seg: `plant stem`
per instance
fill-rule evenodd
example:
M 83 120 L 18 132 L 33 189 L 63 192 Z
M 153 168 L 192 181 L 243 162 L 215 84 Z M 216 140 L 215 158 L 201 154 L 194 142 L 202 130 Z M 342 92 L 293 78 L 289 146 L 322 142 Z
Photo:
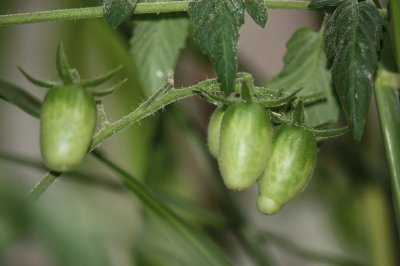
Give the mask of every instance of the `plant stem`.
M 182 89 L 172 89 L 155 99 L 150 98 L 149 100 L 145 102 L 132 112 L 127 115 L 119 120 L 115 122 L 107 124 L 93 137 L 93 139 L 90 150 L 93 150 L 99 146 L 103 141 L 112 136 L 136 122 L 154 113 L 160 109 L 174 102 L 197 94 L 199 90 L 205 89 L 213 86 L 217 85 L 216 80 L 206 80 L 208 81 L 201 82 L 196 85 Z
M 398 228 L 400 229 L 400 151 L 400 103 L 398 90 L 400 87 L 400 79 L 399 75 L 386 71 L 381 66 L 378 70 L 375 86 L 375 95 L 380 121 L 381 129 L 385 146 L 387 159 L 390 170 L 391 178 L 391 184 Z
M 40 22 L 58 21 L 67 20 L 75 20 L 95 18 L 99 18 L 104 16 L 103 6 L 99 6 L 97 7 L 92 7 L 68 9 L 57 10 L 37 12 L 14 14 L 4 15 L 0 15 L 0 26 L 5 25 L 13 25 Z M 172 1 L 168 2 L 142 3 L 137 4 L 133 11 L 133 14 L 158 14 L 162 13 L 185 12 L 189 10 L 189 1 Z M 268 0 L 264 2 L 266 7 L 272 9 L 292 9 L 307 10 L 310 3 L 310 1 L 288 1 Z M 381 15 L 386 16 L 387 14 L 386 10 L 380 8 Z
M 51 171 L 47 173 L 44 178 L 43 178 L 36 184 L 28 195 L 27 198 L 28 201 L 34 201 L 38 199 L 54 182 L 54 181 L 62 174 Z
M 92 186 L 94 185 L 100 187 L 118 192 L 124 192 L 126 191 L 123 186 L 119 183 L 108 179 L 104 176 L 102 177 L 98 175 L 94 175 L 78 171 L 74 171 L 64 175 L 69 178 L 66 180 L 71 180 L 83 183 Z M 6 161 L 33 168 L 39 170 L 48 170 L 41 161 L 19 155 L 15 155 L 6 153 L 0 153 L 0 161 Z

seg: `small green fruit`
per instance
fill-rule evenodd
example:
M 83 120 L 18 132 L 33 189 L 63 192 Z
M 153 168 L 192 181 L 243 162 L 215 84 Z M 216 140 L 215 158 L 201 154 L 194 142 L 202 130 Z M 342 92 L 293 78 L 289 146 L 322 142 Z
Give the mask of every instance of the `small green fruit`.
M 225 184 L 229 189 L 236 190 L 242 190 L 250 187 L 263 172 L 265 168 L 271 151 L 272 141 L 272 127 L 268 112 L 263 106 L 255 103 L 237 103 L 230 106 L 225 112 L 222 119 L 219 147 L 218 160 L 220 171 Z
M 294 197 L 301 192 L 311 177 L 316 162 L 317 152 L 317 146 L 315 138 L 311 133 L 300 127 L 286 125 L 278 128 L 274 137 L 272 152 L 263 175 L 258 181 L 258 188 L 259 194 L 257 204 L 259 211 L 268 215 L 276 213 L 287 203 Z
M 40 125 L 40 147 L 43 160 L 46 166 L 51 169 L 58 172 L 64 172 L 76 169 L 81 163 L 88 151 L 95 128 L 97 116 L 96 107 L 93 96 L 81 86 L 73 84 L 56 87 L 50 89 L 45 97 L 42 107 Z

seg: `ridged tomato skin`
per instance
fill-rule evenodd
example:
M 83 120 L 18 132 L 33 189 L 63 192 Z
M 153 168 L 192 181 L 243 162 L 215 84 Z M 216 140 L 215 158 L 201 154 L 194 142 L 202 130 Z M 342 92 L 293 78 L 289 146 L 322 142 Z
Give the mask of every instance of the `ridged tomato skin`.
M 260 212 L 269 215 L 277 213 L 281 208 L 302 191 L 308 182 L 312 174 L 315 167 L 317 155 L 317 146 L 315 138 L 311 133 L 300 127 L 288 125 L 284 125 L 277 129 L 274 135 L 272 153 L 270 157 L 264 173 L 257 183 L 259 195 L 258 197 L 257 206 Z
M 221 125 L 222 120 L 224 113 L 224 108 L 222 107 L 218 107 L 213 113 L 210 118 L 210 120 L 208 126 L 208 148 L 210 152 L 214 158 L 217 158 L 219 150 L 219 144 Z
M 64 85 L 57 87 L 51 88 L 46 95 L 42 107 L 40 125 L 40 145 L 42 158 L 46 166 L 51 169 L 58 172 L 67 172 L 78 168 L 88 151 L 92 138 L 95 129 L 97 116 L 96 105 L 91 94 L 79 85 Z
M 222 118 L 219 147 L 218 160 L 220 172 L 226 187 L 233 190 L 242 190 L 251 186 L 262 174 L 265 168 L 271 151 L 272 141 L 272 125 L 267 110 L 261 105 L 254 103 L 235 103 L 227 108 Z

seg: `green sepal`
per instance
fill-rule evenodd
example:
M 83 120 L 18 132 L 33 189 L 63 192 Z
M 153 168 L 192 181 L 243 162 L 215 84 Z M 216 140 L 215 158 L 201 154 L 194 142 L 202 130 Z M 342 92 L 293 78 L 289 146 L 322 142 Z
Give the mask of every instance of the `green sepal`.
M 226 105 L 230 105 L 238 102 L 240 101 L 231 100 L 225 97 L 214 94 L 212 92 L 204 90 L 197 90 L 199 96 L 208 102 L 209 102 L 215 105 L 225 104 Z
M 70 73 L 70 69 L 67 58 L 65 54 L 64 47 L 62 43 L 59 43 L 57 50 L 56 61 L 56 65 L 58 74 L 61 79 L 64 83 L 65 84 L 70 84 L 74 83 L 74 78 L 71 72 Z
M 243 100 L 250 103 L 251 101 L 252 103 L 252 97 L 254 89 L 254 80 L 252 76 L 253 75 L 248 74 L 244 76 L 241 83 L 241 96 Z
M 327 101 L 327 92 L 320 92 L 316 93 L 304 96 L 299 96 L 298 98 L 299 102 L 300 100 L 303 102 L 304 106 L 306 106 L 310 105 L 324 101 Z
M 304 106 L 304 105 L 302 101 L 299 101 L 295 106 L 292 114 L 292 118 L 293 124 L 297 126 L 301 126 L 303 125 L 305 121 Z
M 60 84 L 55 82 L 44 80 L 39 79 L 34 77 L 26 72 L 22 67 L 18 66 L 17 67 L 24 77 L 33 84 L 43 88 L 49 88 L 49 89 L 56 86 L 59 86 Z
M 121 85 L 125 83 L 128 79 L 125 79 L 118 82 L 118 83 L 111 87 L 107 89 L 100 91 L 91 91 L 92 96 L 97 97 L 101 97 L 106 96 L 114 92 L 121 87 Z
M 267 100 L 259 101 L 254 101 L 266 107 L 278 107 L 286 104 L 290 102 L 296 98 L 296 94 L 302 90 L 302 88 L 300 88 L 298 89 L 292 93 L 276 99 Z
M 110 80 L 118 71 L 122 69 L 122 67 L 124 66 L 120 65 L 119 66 L 112 70 L 104 74 L 94 78 L 93 79 L 83 80 L 79 83 L 84 87 L 93 87 L 98 86 Z
M 345 127 L 333 129 L 329 129 L 323 130 L 305 127 L 306 130 L 310 132 L 316 137 L 318 138 L 318 141 L 320 141 L 338 137 L 343 135 L 349 132 L 349 127 Z

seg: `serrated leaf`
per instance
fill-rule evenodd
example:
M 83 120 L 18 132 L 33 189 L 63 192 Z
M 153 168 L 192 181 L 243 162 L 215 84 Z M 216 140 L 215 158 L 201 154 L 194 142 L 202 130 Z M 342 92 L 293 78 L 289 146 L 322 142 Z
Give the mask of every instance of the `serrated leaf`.
M 332 13 L 342 2 L 347 1 L 345 0 L 312 0 L 308 7 L 311 9 L 322 11 L 324 11 Z
M 143 88 L 146 94 L 150 96 L 156 91 L 167 81 L 168 75 L 174 71 L 177 62 L 181 51 L 185 46 L 189 28 L 189 23 L 187 18 L 179 17 L 165 16 L 160 19 L 153 19 L 137 22 L 134 28 L 133 35 L 131 39 L 131 53 L 135 60 Z
M 132 14 L 132 11 L 136 4 L 137 0 L 103 0 L 103 8 L 106 20 L 114 30 L 115 28 Z
M 246 9 L 249 14 L 253 19 L 259 26 L 264 27 L 267 21 L 268 17 L 267 10 L 265 6 L 264 0 L 245 0 Z
M 233 91 L 233 84 L 237 70 L 237 45 L 239 37 L 239 31 L 240 27 L 244 22 L 244 14 L 245 6 L 243 0 L 198 0 L 189 3 L 189 14 L 194 26 L 194 36 L 200 46 L 202 51 L 210 57 L 213 66 L 218 76 L 218 80 L 221 84 L 222 89 L 226 95 Z
M 382 22 L 379 12 L 374 3 L 368 0 L 359 3 L 355 0 L 349 0 L 344 2 L 337 8 L 328 22 L 327 27 L 327 34 L 325 42 L 325 47 L 328 59 L 332 64 L 332 74 L 333 86 L 336 91 L 347 120 L 354 139 L 360 141 L 362 136 L 368 112 L 371 93 L 373 85 L 373 78 L 377 63 L 380 40 L 382 33 Z
M 0 81 L 0 98 L 1 98 L 10 103 L 15 105 L 27 113 L 35 117 L 40 117 L 41 102 L 35 97 L 28 93 L 18 86 L 4 81 Z
M 301 28 L 292 36 L 287 45 L 287 51 L 284 58 L 285 66 L 281 73 L 271 79 L 268 83 L 268 87 L 274 89 L 284 89 L 289 92 L 293 92 L 299 88 L 303 88 L 298 94 L 298 96 L 305 96 L 322 92 L 327 92 L 327 101 L 315 103 L 305 109 L 305 116 L 306 124 L 312 127 L 323 124 L 332 122 L 337 120 L 339 113 L 338 105 L 332 91 L 331 84 L 331 75 L 326 66 L 326 59 L 323 47 L 323 37 L 322 33 L 318 33 L 306 28 Z

